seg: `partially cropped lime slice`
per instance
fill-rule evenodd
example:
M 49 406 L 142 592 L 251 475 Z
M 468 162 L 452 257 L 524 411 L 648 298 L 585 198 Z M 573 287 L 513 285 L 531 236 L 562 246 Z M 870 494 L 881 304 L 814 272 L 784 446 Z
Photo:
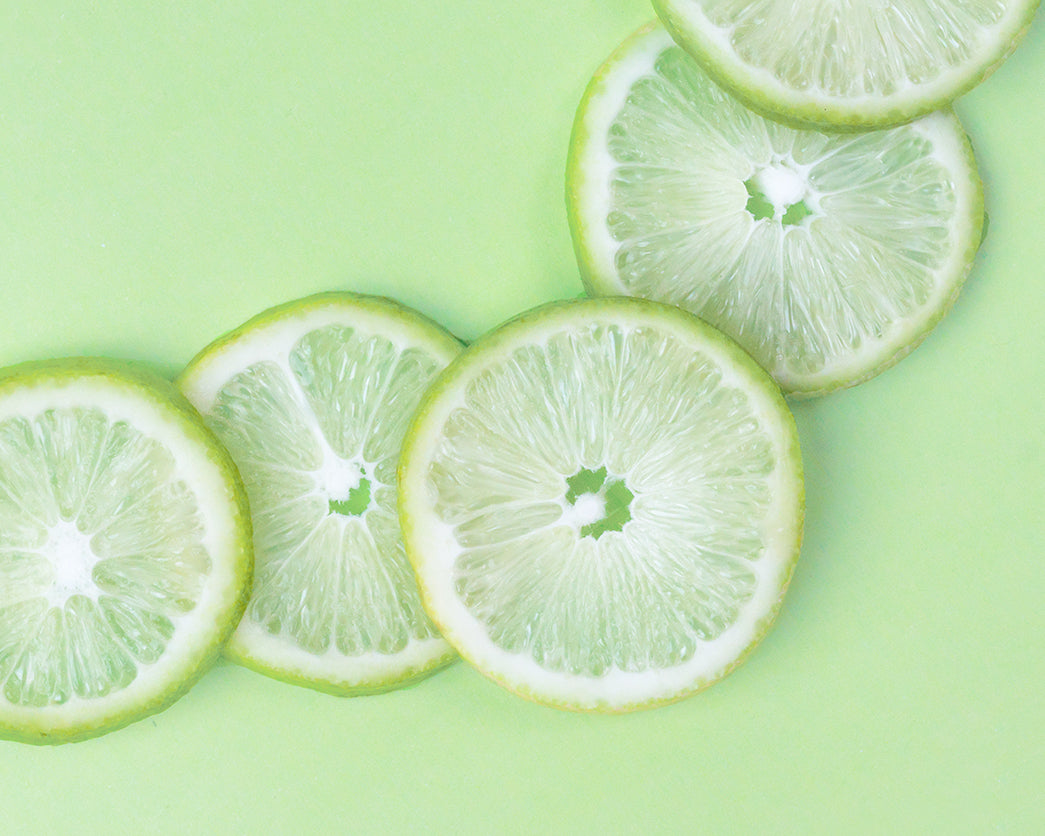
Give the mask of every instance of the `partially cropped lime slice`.
M 706 686 L 731 671 L 770 627 L 798 554 L 803 510 L 801 462 L 793 420 L 775 383 L 737 345 L 695 317 L 675 308 L 642 300 L 619 298 L 555 303 L 523 315 L 474 343 L 434 382 L 408 434 L 400 467 L 400 510 L 406 547 L 419 577 L 424 603 L 448 640 L 482 672 L 518 694 L 559 707 L 581 710 L 624 711 L 671 702 Z
M 939 112 L 899 128 L 860 134 L 832 134 L 788 128 L 759 116 L 722 91 L 661 27 L 649 27 L 628 40 L 594 77 L 580 106 L 571 143 L 567 177 L 569 219 L 583 278 L 590 293 L 638 295 L 684 307 L 732 336 L 791 393 L 811 395 L 857 383 L 885 369 L 911 350 L 952 305 L 981 241 L 983 193 L 969 144 L 953 112 Z
M 178 391 L 167 382 L 130 366 L 99 360 L 68 360 L 17 366 L 0 372 L 0 736 L 36 743 L 55 743 L 95 736 L 166 708 L 192 685 L 218 655 L 244 609 L 251 575 L 250 525 L 242 486 L 226 453 Z
M 387 299 L 332 292 L 295 301 L 263 313 L 202 351 L 179 378 L 179 384 L 229 449 L 246 483 L 255 530 L 256 579 L 247 612 L 226 650 L 229 657 L 270 676 L 343 696 L 384 690 L 413 681 L 448 663 L 455 655 L 422 610 L 410 564 L 404 554 L 396 512 L 396 464 L 407 423 L 431 379 L 459 352 L 460 343 L 433 322 Z
M 877 128 L 900 124 L 945 106 L 986 78 L 1012 52 L 1029 25 L 1039 0 L 922 0 L 850 2 L 813 2 L 809 0 L 652 0 L 655 10 L 674 36 L 722 86 L 768 116 L 837 130 Z

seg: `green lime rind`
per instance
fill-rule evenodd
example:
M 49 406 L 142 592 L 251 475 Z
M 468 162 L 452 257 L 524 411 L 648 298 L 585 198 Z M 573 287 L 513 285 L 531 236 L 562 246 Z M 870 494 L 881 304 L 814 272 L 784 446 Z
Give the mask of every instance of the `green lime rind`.
M 188 385 L 201 371 L 203 365 L 225 348 L 264 327 L 284 321 L 291 317 L 303 317 L 314 311 L 340 307 L 346 310 L 359 312 L 377 317 L 387 317 L 404 325 L 415 333 L 443 346 L 444 350 L 456 352 L 460 350 L 461 342 L 444 326 L 416 310 L 390 297 L 349 291 L 323 291 L 304 297 L 275 305 L 259 313 L 216 339 L 198 352 L 175 379 L 175 386 Z
M 404 443 L 399 469 L 399 510 L 406 551 L 417 573 L 423 602 L 442 633 L 462 657 L 486 677 L 528 700 L 566 710 L 622 713 L 676 702 L 713 684 L 737 668 L 768 632 L 779 610 L 799 556 L 804 518 L 804 489 L 801 454 L 794 419 L 778 386 L 737 344 L 717 330 L 681 309 L 642 299 L 622 297 L 558 301 L 522 313 L 475 341 L 437 378 L 421 402 Z M 559 330 L 601 326 L 608 323 L 669 336 L 711 358 L 732 386 L 743 391 L 767 425 L 774 440 L 774 484 L 778 487 L 769 527 L 772 545 L 761 559 L 770 564 L 759 610 L 737 651 L 711 669 L 693 671 L 684 685 L 659 692 L 657 686 L 638 696 L 599 692 L 596 681 L 562 675 L 554 687 L 510 672 L 510 653 L 498 651 L 469 616 L 462 616 L 463 607 L 448 590 L 443 554 L 458 548 L 451 525 L 438 519 L 433 507 L 434 489 L 426 481 L 448 419 L 464 405 L 465 392 L 483 370 L 526 346 L 542 344 Z
M 387 337 L 403 347 L 423 350 L 443 366 L 460 351 L 461 343 L 442 326 L 409 307 L 385 297 L 335 290 L 295 300 L 267 309 L 209 345 L 195 356 L 176 381 L 212 423 L 211 411 L 225 382 L 253 364 L 270 360 L 268 341 L 277 340 L 284 355 L 313 329 L 329 326 L 359 327 L 376 336 Z M 278 680 L 342 697 L 374 694 L 414 684 L 456 660 L 457 654 L 441 637 L 413 638 L 400 653 L 383 653 L 376 650 L 351 655 L 333 651 L 321 654 L 309 651 L 283 632 L 272 633 L 250 617 L 251 607 L 226 647 L 225 655 L 234 662 Z M 252 482 L 249 465 L 243 464 L 249 494 Z M 258 548 L 259 560 L 264 560 L 265 550 Z
M 644 27 L 625 41 L 596 72 L 582 97 L 573 126 L 566 169 L 567 215 L 583 285 L 590 295 L 641 295 L 684 306 L 741 342 L 793 398 L 817 396 L 868 380 L 889 368 L 915 348 L 951 308 L 971 270 L 983 234 L 984 194 L 971 144 L 954 113 L 948 108 L 898 128 L 856 136 L 789 128 L 758 116 L 715 88 L 696 64 L 690 62 L 658 23 Z M 766 161 L 747 157 L 737 145 L 730 149 L 729 175 L 723 181 L 722 168 L 715 171 L 717 186 L 705 186 L 699 155 L 684 149 L 665 162 L 665 149 L 683 149 L 681 120 L 693 118 L 703 122 L 685 127 L 695 150 L 707 143 L 729 147 L 725 137 L 755 130 L 780 147 L 877 143 L 876 151 L 892 145 L 930 145 L 933 153 L 925 158 L 951 192 L 948 237 L 932 244 L 932 263 L 917 269 L 922 299 L 915 303 L 883 297 L 881 312 L 871 308 L 859 343 L 852 347 L 837 333 L 815 286 L 800 272 L 789 280 L 780 274 L 767 282 L 735 281 L 737 299 L 723 308 L 701 283 L 722 280 L 727 259 L 741 250 L 697 249 L 690 240 L 683 243 L 689 250 L 661 249 L 657 257 L 673 271 L 670 280 L 650 267 L 640 279 L 647 287 L 635 290 L 622 275 L 617 260 L 626 243 L 612 232 L 608 221 L 613 213 L 632 213 L 646 222 L 651 252 L 657 252 L 663 231 L 697 224 L 686 203 L 668 206 L 663 192 L 652 192 L 622 205 L 615 190 L 619 170 L 638 171 L 634 161 L 618 159 L 608 142 L 622 109 L 631 106 L 632 87 L 654 78 L 669 84 L 692 84 L 724 111 L 697 111 L 692 103 L 683 104 L 683 88 L 670 87 L 677 113 L 649 115 L 658 128 L 628 127 L 631 152 L 649 155 L 648 171 L 670 171 L 676 183 L 687 183 L 686 201 L 728 201 L 713 222 L 731 224 L 730 234 L 737 236 L 741 223 L 751 223 L 744 181 Z M 803 324 L 803 337 L 814 350 L 826 352 L 818 366 L 811 366 L 803 355 L 778 347 L 789 343 L 790 312 L 779 308 L 770 316 L 780 281 L 796 281 L 784 291 L 796 299 L 809 322 Z M 849 224 L 857 237 L 890 236 L 896 227 L 876 210 L 881 228 L 814 216 L 779 236 L 818 234 L 821 241 L 833 247 L 838 235 L 824 236 L 815 227 L 825 221 Z M 830 269 L 815 275 L 833 295 L 831 301 L 844 310 L 853 273 L 831 275 Z M 686 77 L 685 82 L 662 80 L 657 63 L 671 56 L 671 71 Z M 878 271 L 874 255 L 859 268 L 870 278 Z M 910 189 L 906 211 L 925 196 Z M 748 310 L 761 309 L 764 320 L 746 319 Z M 870 183 L 865 201 L 881 199 Z M 927 239 L 907 238 L 917 246 L 928 247 Z M 669 143 L 667 131 L 674 130 L 681 138 Z M 629 247 L 644 240 L 637 231 Z M 817 342 L 844 348 L 821 349 Z M 893 282 L 889 274 L 881 273 L 882 282 Z
M 315 675 L 287 665 L 271 664 L 258 658 L 256 652 L 242 641 L 233 646 L 228 646 L 224 654 L 225 658 L 247 669 L 282 683 L 305 688 L 335 697 L 361 697 L 378 695 L 413 686 L 427 679 L 457 661 L 459 657 L 456 651 L 451 648 L 424 664 L 408 667 L 399 667 L 384 674 L 370 677 L 363 684 L 354 678 L 339 678 L 328 675 Z
M 709 21 L 694 0 L 653 0 L 654 10 L 673 38 L 697 60 L 717 83 L 756 112 L 794 127 L 846 132 L 887 128 L 903 124 L 945 107 L 987 79 L 1015 50 L 1033 21 L 1040 0 L 1020 0 L 1010 3 L 1003 20 L 991 34 L 989 44 L 977 57 L 941 73 L 933 82 L 915 83 L 908 80 L 897 81 L 893 93 L 850 97 L 815 92 L 815 83 L 803 89 L 785 83 L 765 69 L 743 60 L 731 45 L 727 34 Z M 797 20 L 803 7 L 788 3 L 790 15 Z M 778 33 L 776 38 L 787 37 L 787 33 Z
M 209 530 L 211 570 L 204 613 L 198 606 L 185 617 L 192 619 L 192 630 L 182 629 L 170 642 L 180 641 L 177 658 L 172 660 L 170 648 L 150 667 L 161 675 L 140 676 L 128 686 L 103 698 L 75 698 L 63 704 L 32 708 L 11 705 L 0 692 L 0 738 L 35 744 L 56 744 L 86 740 L 118 729 L 167 709 L 189 690 L 217 660 L 243 612 L 249 597 L 253 564 L 250 518 L 245 491 L 229 454 L 203 422 L 197 411 L 170 382 L 135 363 L 96 357 L 77 357 L 23 363 L 0 370 L 0 419 L 9 414 L 21 414 L 22 406 L 7 410 L 13 398 L 39 405 L 57 394 L 62 406 L 73 404 L 106 409 L 105 394 L 118 397 L 149 413 L 148 420 L 161 423 L 186 447 L 173 452 L 179 464 L 208 469 L 204 476 L 197 471 L 195 489 L 206 489 L 207 519 L 224 526 L 224 531 Z M 100 392 L 102 397 L 92 400 L 77 396 L 76 390 Z

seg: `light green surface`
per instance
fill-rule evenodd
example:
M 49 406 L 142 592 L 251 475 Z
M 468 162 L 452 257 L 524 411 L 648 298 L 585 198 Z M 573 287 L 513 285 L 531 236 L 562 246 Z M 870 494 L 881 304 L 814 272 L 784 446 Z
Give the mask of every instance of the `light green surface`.
M 609 832 L 1039 833 L 1045 830 L 1045 699 L 1045 428 L 1045 233 L 1045 163 L 1045 22 L 1041 14 L 1011 61 L 957 106 L 980 157 L 991 221 L 986 245 L 955 309 L 907 360 L 861 387 L 795 406 L 805 458 L 808 508 L 805 548 L 776 627 L 739 671 L 682 704 L 624 717 L 577 716 L 525 703 L 459 664 L 405 691 L 347 701 L 289 686 L 227 664 L 212 671 L 185 698 L 161 715 L 97 740 L 51 750 L 0 742 L 3 830 L 10 833 Z M 172 374 L 211 339 L 270 305 L 322 289 L 348 288 L 397 296 L 469 339 L 530 305 L 581 292 L 566 227 L 562 179 L 571 119 L 589 75 L 624 37 L 653 15 L 645 0 L 491 2 L 306 2 L 8 3 L 0 17 L 0 363 L 82 352 L 140 359 Z

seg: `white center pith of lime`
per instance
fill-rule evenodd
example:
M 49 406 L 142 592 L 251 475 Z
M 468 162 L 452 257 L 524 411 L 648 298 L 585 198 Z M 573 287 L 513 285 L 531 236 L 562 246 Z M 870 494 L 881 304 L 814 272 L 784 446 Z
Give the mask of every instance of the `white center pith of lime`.
M 90 543 L 90 536 L 80 531 L 74 521 L 59 520 L 51 527 L 44 553 L 51 558 L 54 571 L 53 583 L 47 591 L 48 602 L 54 607 L 64 607 L 71 596 L 82 595 L 97 601 L 100 591 L 93 578 L 93 569 L 99 560 Z
M 606 515 L 605 499 L 600 494 L 587 492 L 580 495 L 572 504 L 566 503 L 563 512 L 563 521 L 579 532 L 586 527 L 604 519 Z
M 374 468 L 358 458 L 346 459 L 339 456 L 331 450 L 327 450 L 323 466 L 314 473 L 317 491 L 327 499 L 330 513 L 342 516 L 361 516 L 372 506 L 375 483 L 371 476 Z
M 743 183 L 749 194 L 747 209 L 756 220 L 771 219 L 785 226 L 799 225 L 807 218 L 820 212 L 818 196 L 810 185 L 807 170 L 790 160 L 782 158 L 760 167 Z
M 597 539 L 609 531 L 620 531 L 631 518 L 631 501 L 635 498 L 624 479 L 609 473 L 605 466 L 595 470 L 583 468 L 566 480 L 568 489 L 562 500 L 562 513 L 561 522 L 573 528 L 580 537 L 591 537 Z

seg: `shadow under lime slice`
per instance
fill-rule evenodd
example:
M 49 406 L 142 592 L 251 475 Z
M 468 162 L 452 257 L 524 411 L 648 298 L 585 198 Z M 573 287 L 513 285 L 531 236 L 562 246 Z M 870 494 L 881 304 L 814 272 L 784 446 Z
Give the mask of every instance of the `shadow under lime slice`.
M 246 614 L 226 651 L 231 658 L 274 677 L 337 694 L 350 695 L 385 690 L 420 678 L 455 658 L 421 607 L 412 570 L 403 550 L 396 511 L 396 464 L 405 427 L 431 379 L 456 355 L 460 344 L 436 324 L 390 300 L 333 292 L 300 300 L 265 312 L 201 352 L 178 381 L 231 452 L 244 479 L 254 520 L 257 566 L 254 590 Z

